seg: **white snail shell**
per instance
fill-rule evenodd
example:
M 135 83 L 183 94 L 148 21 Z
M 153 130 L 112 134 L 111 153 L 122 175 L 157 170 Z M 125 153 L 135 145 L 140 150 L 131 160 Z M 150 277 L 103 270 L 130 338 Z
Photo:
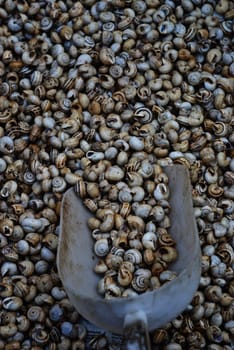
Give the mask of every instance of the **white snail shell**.
M 102 239 L 97 240 L 94 245 L 94 249 L 95 253 L 98 257 L 103 257 L 107 255 L 109 253 L 110 247 L 108 240 L 109 239 L 104 238 L 100 238 Z
M 157 237 L 156 233 L 152 232 L 147 232 L 143 235 L 142 239 L 142 243 L 145 248 L 148 249 L 148 248 L 153 250 L 154 251 L 156 250 L 157 244 Z
M 127 261 L 129 261 L 133 263 L 134 264 L 140 264 L 142 261 L 142 255 L 140 251 L 136 249 L 132 248 L 134 249 L 129 249 L 125 252 L 124 256 L 124 260 Z

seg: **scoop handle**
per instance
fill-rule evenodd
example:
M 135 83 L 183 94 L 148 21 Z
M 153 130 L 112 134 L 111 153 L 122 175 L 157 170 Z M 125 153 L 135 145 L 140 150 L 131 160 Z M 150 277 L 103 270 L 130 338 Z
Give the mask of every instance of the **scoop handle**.
M 143 310 L 140 310 L 126 315 L 124 321 L 123 341 L 122 345 L 121 350 L 151 350 L 150 339 L 148 329 L 148 323 L 146 315 Z

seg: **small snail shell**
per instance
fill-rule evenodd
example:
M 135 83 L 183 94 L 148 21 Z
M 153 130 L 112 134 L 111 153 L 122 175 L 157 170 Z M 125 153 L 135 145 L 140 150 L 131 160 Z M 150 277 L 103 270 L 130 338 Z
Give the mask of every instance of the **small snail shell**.
M 134 136 L 131 136 L 129 140 L 129 144 L 132 149 L 136 151 L 140 151 L 144 149 L 144 142 L 142 138 Z
M 142 176 L 142 177 L 147 179 L 147 178 L 151 177 L 154 173 L 154 168 L 152 164 L 147 160 L 143 160 L 141 163 L 140 167 L 138 171 Z
M 144 261 L 147 265 L 152 265 L 155 260 L 155 257 L 154 250 L 149 248 L 146 248 L 143 253 L 143 257 Z
M 156 205 L 157 206 L 154 206 L 151 210 L 149 214 L 151 218 L 152 217 L 156 222 L 159 222 L 164 219 L 165 215 L 165 213 L 164 209 L 160 206 Z
M 1 325 L 0 328 L 0 334 L 2 338 L 6 338 L 8 339 L 9 337 L 13 337 L 17 332 L 17 327 L 14 323 L 10 323 L 6 325 Z M 11 343 L 12 345 L 12 342 Z
M 26 281 L 21 280 L 17 281 L 17 279 L 14 286 L 14 295 L 18 297 L 23 298 L 29 293 L 29 287 L 26 282 Z
M 42 225 L 40 219 L 29 218 L 25 217 L 21 222 L 21 224 L 25 232 L 35 232 L 41 229 Z
M 55 260 L 55 255 L 51 250 L 46 247 L 42 247 L 41 250 L 41 258 L 49 262 L 51 262 Z
M 175 244 L 175 242 L 173 238 L 167 233 L 163 233 L 158 235 L 158 243 L 163 246 L 174 246 Z
M 190 72 L 188 75 L 188 81 L 191 85 L 195 85 L 194 86 L 199 84 L 201 79 L 201 73 L 199 72 Z
M 136 249 L 132 248 L 134 249 L 128 249 L 124 254 L 124 260 L 127 261 L 128 261 L 134 264 L 138 264 L 137 265 L 141 263 L 142 261 L 142 255 L 140 251 Z
M 61 287 L 56 286 L 52 288 L 51 293 L 52 297 L 56 299 L 57 300 L 61 300 L 65 298 L 66 297 L 66 293 L 64 289 Z
M 106 213 L 104 217 L 103 221 L 100 225 L 99 228 L 101 232 L 108 232 L 112 230 L 114 226 L 114 216 L 113 212 L 108 212 L 110 213 Z
M 22 29 L 23 25 L 23 21 L 21 17 L 20 16 L 19 14 L 18 16 L 16 16 L 10 17 L 9 21 L 8 22 L 8 27 L 10 30 L 10 31 L 14 32 L 18 32 Z
M 166 184 L 160 183 L 156 186 L 156 187 L 154 191 L 154 197 L 156 200 L 167 199 L 169 198 L 169 190 L 168 186 L 164 185 Z
M 131 284 L 134 290 L 138 291 L 136 292 L 141 292 L 146 291 L 146 290 L 149 286 L 151 274 L 151 271 L 147 269 L 139 268 L 141 269 L 136 270 L 134 274 L 133 280 L 132 280 Z
M 134 171 L 130 171 L 129 173 L 128 171 L 126 175 L 127 179 L 127 183 L 130 187 L 141 186 L 143 183 L 143 178 L 141 174 L 139 173 Z
M 63 311 L 60 305 L 56 304 L 54 305 L 53 305 L 51 309 L 49 311 L 49 316 L 50 320 L 57 322 L 55 321 L 61 321 L 63 317 Z
M 149 216 L 149 212 L 150 213 L 152 208 L 151 205 L 145 204 L 141 204 L 135 203 L 135 206 L 133 203 L 132 209 L 134 210 L 134 214 L 137 216 L 141 217 L 142 218 L 147 218 Z M 136 205 L 137 204 L 139 205 Z
M 104 159 L 104 153 L 102 152 L 97 152 L 90 150 L 86 153 L 86 157 L 92 161 L 94 162 L 98 162 L 100 160 Z
M 130 189 L 128 187 L 124 187 L 124 188 L 120 190 L 118 194 L 118 198 L 121 203 L 126 202 L 130 202 L 132 201 L 132 197 Z
M 124 176 L 124 172 L 119 166 L 115 165 L 114 166 L 110 166 L 106 171 L 105 174 L 105 178 L 109 181 L 118 181 L 122 180 Z
M 21 315 L 16 318 L 17 323 L 17 327 L 20 332 L 25 332 L 29 329 L 30 325 L 30 322 L 25 315 Z
M 13 139 L 7 136 L 4 136 L 0 138 L 0 152 L 3 154 L 11 154 L 14 150 L 14 143 Z
M 15 263 L 6 261 L 1 265 L 1 272 L 2 276 L 3 276 L 7 275 L 12 276 L 16 274 L 17 274 L 18 271 L 17 266 Z
M 133 215 L 129 215 L 126 219 L 129 226 L 131 230 L 136 230 L 138 232 L 144 232 L 145 224 L 144 220 L 141 218 L 137 216 Z
M 225 236 L 227 231 L 227 227 L 225 227 L 222 223 L 216 222 L 213 225 L 213 226 L 215 237 L 221 237 Z
M 53 302 L 53 297 L 47 293 L 42 293 L 38 294 L 35 298 L 35 301 L 36 305 L 42 305 L 46 303 L 48 305 L 52 305 L 54 301 Z
M 118 297 L 121 296 L 121 288 L 114 283 L 110 283 L 112 284 L 108 284 L 105 289 L 105 297 L 106 299 L 110 299 L 114 297 Z
M 147 249 L 152 249 L 154 251 L 156 250 L 157 244 L 157 235 L 153 232 L 147 232 L 143 235 L 142 240 L 142 242 L 143 246 Z
M 127 232 L 121 231 L 120 231 L 117 237 L 114 241 L 115 246 L 117 247 L 126 248 L 128 245 L 128 236 Z
M 54 192 L 63 192 L 65 189 L 67 185 L 64 179 L 61 176 L 57 176 L 53 178 L 52 183 L 52 188 Z
M 30 321 L 37 322 L 43 322 L 45 318 L 45 313 L 41 307 L 39 306 L 32 306 L 28 309 L 27 314 L 27 316 Z
M 44 260 L 40 260 L 36 262 L 35 265 L 35 271 L 38 275 L 43 274 L 47 272 L 49 268 L 49 263 L 46 261 Z
M 0 158 L 0 173 L 2 173 L 6 170 L 7 166 L 7 165 L 6 161 L 2 158 Z
M 140 240 L 136 238 L 134 239 L 129 239 L 129 246 L 130 248 L 134 248 L 140 251 L 143 249 L 143 246 Z
M 175 248 L 173 247 L 162 246 L 157 250 L 156 255 L 159 254 L 160 257 L 164 262 L 169 263 L 170 263 L 176 260 L 177 256 L 177 252 Z
M 1 281 L 0 286 L 1 292 L 0 290 L 0 295 L 2 298 L 9 297 L 13 295 L 13 286 L 7 283 L 3 282 L 2 283 Z
M 7 237 L 1 233 L 0 234 L 0 248 L 4 248 L 2 247 L 7 246 L 8 242 Z
M 175 26 L 173 22 L 168 21 L 164 21 L 160 23 L 158 29 L 160 33 L 164 35 L 169 34 L 174 31 Z
M 98 240 L 97 240 L 94 245 L 94 249 L 95 253 L 98 257 L 103 257 L 107 255 L 109 253 L 110 249 L 110 245 L 108 241 L 108 239 L 103 238 Z
M 96 212 L 96 211 L 98 207 L 96 201 L 89 198 L 85 198 L 83 202 L 84 205 L 92 212 Z
M 1 251 L 2 254 L 6 260 L 14 262 L 18 262 L 16 261 L 20 258 L 19 257 L 17 253 L 14 249 L 7 245 L 3 247 Z
M 94 271 L 97 273 L 103 274 L 104 273 L 109 270 L 108 269 L 108 268 L 104 261 L 100 259 L 94 267 Z
M 131 188 L 131 192 L 133 196 L 132 198 L 134 202 L 140 202 L 144 199 L 145 195 L 145 193 L 144 189 L 140 186 L 134 186 Z
M 152 119 L 152 111 L 151 113 L 150 109 L 143 107 L 141 107 L 135 110 L 137 111 L 134 112 L 134 116 L 137 120 L 141 121 L 139 122 L 143 124 L 147 123 L 150 123 Z
M 125 250 L 123 248 L 119 247 L 113 247 L 111 248 L 111 252 L 113 255 L 117 255 L 123 257 L 124 255 Z
M 101 49 L 100 52 L 99 56 L 102 63 L 106 65 L 111 65 L 115 64 L 115 56 L 113 50 L 110 48 L 105 47 Z
M 124 268 L 126 267 L 120 266 L 118 273 L 117 280 L 120 285 L 125 287 L 130 285 L 130 284 L 132 281 L 132 274 L 130 270 L 129 272 L 129 269 Z
M 22 306 L 23 304 L 23 300 L 21 298 L 12 296 L 13 297 L 8 297 L 3 299 L 2 304 L 4 309 L 11 311 L 15 311 L 19 310 Z
M 169 270 L 164 270 L 166 271 L 161 272 L 159 276 L 160 282 L 164 283 L 170 281 L 175 278 L 177 277 L 176 273 Z
M 122 204 L 120 208 L 120 212 L 119 212 L 122 217 L 125 218 L 128 216 L 131 210 L 131 206 L 130 203 L 126 202 L 122 203 Z
M 34 270 L 34 264 L 29 260 L 24 260 L 19 262 L 18 267 L 20 271 L 23 276 L 31 276 L 33 274 Z

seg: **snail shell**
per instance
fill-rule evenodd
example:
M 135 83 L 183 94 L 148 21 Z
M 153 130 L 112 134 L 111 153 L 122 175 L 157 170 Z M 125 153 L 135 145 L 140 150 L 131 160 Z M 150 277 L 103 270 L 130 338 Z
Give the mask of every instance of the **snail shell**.
M 124 187 L 124 188 L 120 190 L 118 194 L 118 198 L 121 203 L 126 202 L 130 202 L 132 201 L 132 197 L 130 189 L 128 187 Z
M 126 219 L 130 229 L 132 230 L 136 230 L 138 232 L 144 232 L 145 224 L 144 220 L 140 217 L 133 215 L 129 215 Z
M 144 261 L 147 265 L 152 265 L 154 263 L 155 259 L 155 257 L 154 250 L 149 248 L 146 248 L 143 253 L 143 257 Z
M 145 190 L 140 186 L 134 186 L 131 188 L 131 192 L 133 196 L 132 198 L 134 202 L 139 202 L 143 201 L 143 200 L 145 196 Z
M 127 249 L 129 250 L 125 251 L 124 256 L 124 260 L 127 261 L 128 261 L 134 264 L 139 265 L 142 261 L 142 255 L 140 251 L 136 249 L 132 248 L 134 249 Z
M 152 249 L 154 251 L 156 250 L 157 244 L 157 235 L 153 232 L 147 232 L 143 235 L 142 239 L 142 243 L 144 247 L 144 248 L 148 249 Z
M 170 246 L 162 246 L 156 251 L 156 255 L 158 255 L 164 262 L 169 263 L 170 263 L 176 260 L 177 256 L 177 252 L 175 248 Z
M 145 180 L 146 179 L 150 177 L 153 176 L 154 172 L 154 168 L 152 164 L 147 160 L 143 160 L 141 163 L 140 167 L 138 171 L 142 176 Z
M 161 272 L 159 276 L 160 282 L 164 283 L 172 280 L 177 277 L 176 273 L 169 270 L 164 270 L 166 271 Z
M 147 269 L 139 268 L 141 269 L 136 270 L 133 278 L 131 284 L 134 290 L 135 290 L 140 293 L 146 291 L 148 288 L 150 283 L 151 271 Z
M 122 294 L 122 297 L 134 297 L 138 295 L 138 293 L 131 288 L 128 288 L 124 289 L 124 290 Z
M 98 208 L 96 201 L 89 198 L 85 198 L 83 202 L 84 205 L 92 212 L 96 212 L 96 211 Z
M 159 222 L 163 220 L 165 216 L 165 212 L 163 208 L 161 206 L 157 205 L 155 206 L 151 209 L 150 214 L 149 212 L 151 218 L 153 219 L 157 222 Z
M 3 308 L 9 311 L 15 311 L 19 310 L 22 306 L 23 304 L 23 300 L 21 298 L 12 296 L 3 299 L 2 304 Z
M 103 274 L 104 273 L 108 271 L 108 268 L 104 261 L 101 258 L 94 267 L 94 271 L 97 273 Z
M 158 243 L 163 246 L 163 245 L 166 246 L 174 246 L 176 242 L 174 240 L 168 233 L 163 233 L 158 235 Z
M 25 315 L 21 315 L 17 317 L 16 316 L 17 326 L 18 330 L 21 332 L 25 332 L 29 329 L 30 325 L 30 322 Z
M 116 239 L 113 240 L 115 246 L 117 247 L 126 248 L 128 245 L 129 244 L 128 239 L 128 233 L 124 231 L 120 231 L 117 236 Z
M 98 257 L 103 257 L 107 255 L 109 253 L 110 249 L 110 245 L 108 239 L 104 238 L 100 238 L 102 239 L 97 240 L 94 245 L 94 249 L 95 253 Z
M 25 281 L 21 280 L 17 281 L 16 282 L 14 288 L 14 295 L 18 297 L 23 298 L 29 293 L 29 289 L 30 289 L 28 285 L 27 285 Z
M 45 318 L 45 313 L 41 307 L 39 306 L 32 306 L 28 309 L 27 314 L 27 316 L 30 321 L 37 322 L 43 322 Z
M 28 260 L 24 260 L 19 262 L 18 267 L 20 271 L 23 276 L 29 276 L 33 274 L 34 270 L 34 266 L 33 262 L 32 262 Z
M 120 285 L 125 287 L 129 286 L 132 281 L 133 276 L 132 275 L 131 271 L 122 265 L 123 266 L 120 266 L 118 273 L 117 280 Z
M 43 274 L 47 272 L 49 268 L 49 263 L 46 261 L 44 260 L 40 260 L 36 262 L 35 265 L 35 271 L 38 275 Z
M 0 296 L 3 298 L 12 296 L 13 292 L 13 286 L 8 284 L 8 283 L 1 282 L 0 285 Z
M 11 154 L 14 150 L 14 143 L 13 139 L 7 136 L 2 136 L 4 137 L 0 137 L 0 152 L 3 154 Z
M 141 107 L 137 109 L 136 110 L 134 113 L 134 118 L 138 120 L 140 123 L 145 124 L 150 123 L 152 119 L 152 111 L 151 113 L 150 109 L 143 107 Z
M 154 194 L 154 198 L 157 200 L 168 199 L 170 194 L 169 191 L 169 187 L 162 183 L 159 183 L 156 187 L 153 193 Z
M 114 182 L 122 180 L 124 177 L 124 172 L 119 166 L 115 165 L 114 166 L 110 166 L 106 171 L 105 174 L 105 178 L 109 181 Z
M 102 63 L 106 65 L 111 65 L 115 64 L 115 56 L 113 50 L 110 48 L 105 47 L 100 50 L 100 52 L 99 57 Z
M 133 204 L 132 208 L 134 211 L 134 213 L 135 215 L 145 219 L 148 218 L 152 208 L 151 205 L 147 204 L 141 204 L 135 203 L 135 205 Z M 137 204 L 139 205 L 136 205 Z
M 7 339 L 9 337 L 13 337 L 17 332 L 17 327 L 14 323 L 10 323 L 6 325 L 1 325 L 0 328 L 0 334 L 2 338 L 6 338 Z
M 120 208 L 120 211 L 119 212 L 122 217 L 125 218 L 128 216 L 131 210 L 131 204 L 129 202 L 126 202 L 122 203 L 122 204 Z
M 18 254 L 17 253 L 16 251 L 9 246 L 5 245 L 7 246 L 4 246 L 1 250 L 2 255 L 9 261 L 16 262 L 19 258 Z
M 140 151 L 144 149 L 144 142 L 142 138 L 135 136 L 131 136 L 129 140 L 129 145 L 132 149 L 136 151 Z
M 120 297 L 121 295 L 121 288 L 114 283 L 110 283 L 112 284 L 108 284 L 105 289 L 105 297 L 106 299 L 110 299 L 114 297 Z
M 40 219 L 29 218 L 25 217 L 26 218 L 22 219 L 21 224 L 25 232 L 35 232 L 41 229 L 42 225 Z

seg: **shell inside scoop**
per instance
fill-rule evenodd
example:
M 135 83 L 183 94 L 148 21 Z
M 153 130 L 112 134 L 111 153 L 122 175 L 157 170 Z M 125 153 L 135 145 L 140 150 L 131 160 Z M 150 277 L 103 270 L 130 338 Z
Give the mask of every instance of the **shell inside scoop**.
M 93 252 L 93 241 L 87 225 L 87 221 L 91 213 L 83 206 L 82 202 L 72 188 L 66 192 L 62 203 L 61 218 L 61 227 L 57 261 L 59 273 L 66 291 L 72 303 L 83 317 L 96 325 L 113 332 L 122 333 L 124 319 L 127 314 L 143 309 L 147 317 L 150 331 L 160 327 L 176 317 L 190 302 L 198 285 L 200 277 L 200 246 L 194 219 L 188 171 L 181 165 L 164 167 L 169 179 L 171 195 L 170 199 L 171 207 L 171 226 L 170 231 L 177 244 L 178 257 L 172 266 L 178 276 L 155 291 L 144 293 L 137 296 L 126 298 L 117 298 L 113 300 L 105 300 L 98 293 L 96 288 L 99 278 L 92 269 L 97 259 Z

